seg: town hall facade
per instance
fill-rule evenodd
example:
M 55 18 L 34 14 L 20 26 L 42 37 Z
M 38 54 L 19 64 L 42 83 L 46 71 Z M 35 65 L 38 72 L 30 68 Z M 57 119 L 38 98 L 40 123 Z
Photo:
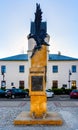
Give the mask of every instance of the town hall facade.
M 76 58 L 74 58 L 62 55 L 60 53 L 56 54 L 49 54 L 49 52 L 48 51 L 47 68 L 47 72 L 46 83 L 47 88 L 60 88 L 64 87 L 67 88 L 76 87 L 77 89 L 78 85 L 78 59 Z M 0 59 L 0 87 L 6 86 L 6 88 L 16 87 L 17 88 L 26 88 L 24 89 L 28 88 L 28 83 L 30 63 L 29 56 L 30 55 L 28 51 L 28 54 L 20 54 L 8 57 L 7 57 Z

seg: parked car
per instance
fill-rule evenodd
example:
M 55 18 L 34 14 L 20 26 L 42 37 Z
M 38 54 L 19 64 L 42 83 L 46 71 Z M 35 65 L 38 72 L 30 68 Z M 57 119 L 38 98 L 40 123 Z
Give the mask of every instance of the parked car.
M 73 91 L 70 93 L 70 98 L 78 98 L 78 90 L 76 89 L 75 90 L 71 90 Z
M 5 97 L 5 91 L 1 89 L 0 90 L 0 97 L 3 97 L 1 98 Z
M 50 90 L 46 90 L 46 93 L 47 97 L 54 97 L 54 92 L 53 92 Z
M 8 89 L 4 92 L 7 93 L 4 95 L 8 98 L 12 98 L 21 97 L 28 97 L 29 93 L 21 89 L 13 88 L 12 89 Z

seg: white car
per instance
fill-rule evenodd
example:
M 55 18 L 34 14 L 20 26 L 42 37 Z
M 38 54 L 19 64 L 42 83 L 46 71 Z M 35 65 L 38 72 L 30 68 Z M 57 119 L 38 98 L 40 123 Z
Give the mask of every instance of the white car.
M 46 93 L 47 97 L 54 97 L 54 92 L 53 92 L 50 90 L 46 90 Z

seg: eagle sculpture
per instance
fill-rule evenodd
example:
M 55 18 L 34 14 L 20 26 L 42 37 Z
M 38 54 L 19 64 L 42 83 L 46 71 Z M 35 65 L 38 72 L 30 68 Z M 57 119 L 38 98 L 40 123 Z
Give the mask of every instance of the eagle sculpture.
M 30 34 L 32 33 L 29 34 L 28 39 L 33 38 L 36 42 L 36 44 L 33 49 L 31 57 L 32 58 L 36 52 L 36 51 L 41 49 L 42 45 L 50 46 L 49 45 L 45 40 L 45 36 L 46 38 L 47 34 L 45 30 L 41 28 L 42 14 L 42 12 L 40 8 L 40 4 L 37 3 L 36 6 L 35 18 L 34 22 L 35 26 L 35 34 Z

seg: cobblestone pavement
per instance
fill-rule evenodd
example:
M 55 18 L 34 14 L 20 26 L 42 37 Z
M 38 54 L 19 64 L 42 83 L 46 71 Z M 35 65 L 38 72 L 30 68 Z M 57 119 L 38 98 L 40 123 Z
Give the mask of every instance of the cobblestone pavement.
M 0 101 L 0 130 L 78 130 L 78 101 L 48 101 L 47 104 L 48 111 L 59 112 L 57 113 L 61 114 L 62 118 L 63 118 L 63 122 L 64 122 L 62 126 L 58 126 L 44 125 L 35 125 L 19 126 L 14 126 L 13 122 L 14 120 L 17 116 L 19 114 L 23 111 L 29 111 L 30 107 L 30 101 Z

